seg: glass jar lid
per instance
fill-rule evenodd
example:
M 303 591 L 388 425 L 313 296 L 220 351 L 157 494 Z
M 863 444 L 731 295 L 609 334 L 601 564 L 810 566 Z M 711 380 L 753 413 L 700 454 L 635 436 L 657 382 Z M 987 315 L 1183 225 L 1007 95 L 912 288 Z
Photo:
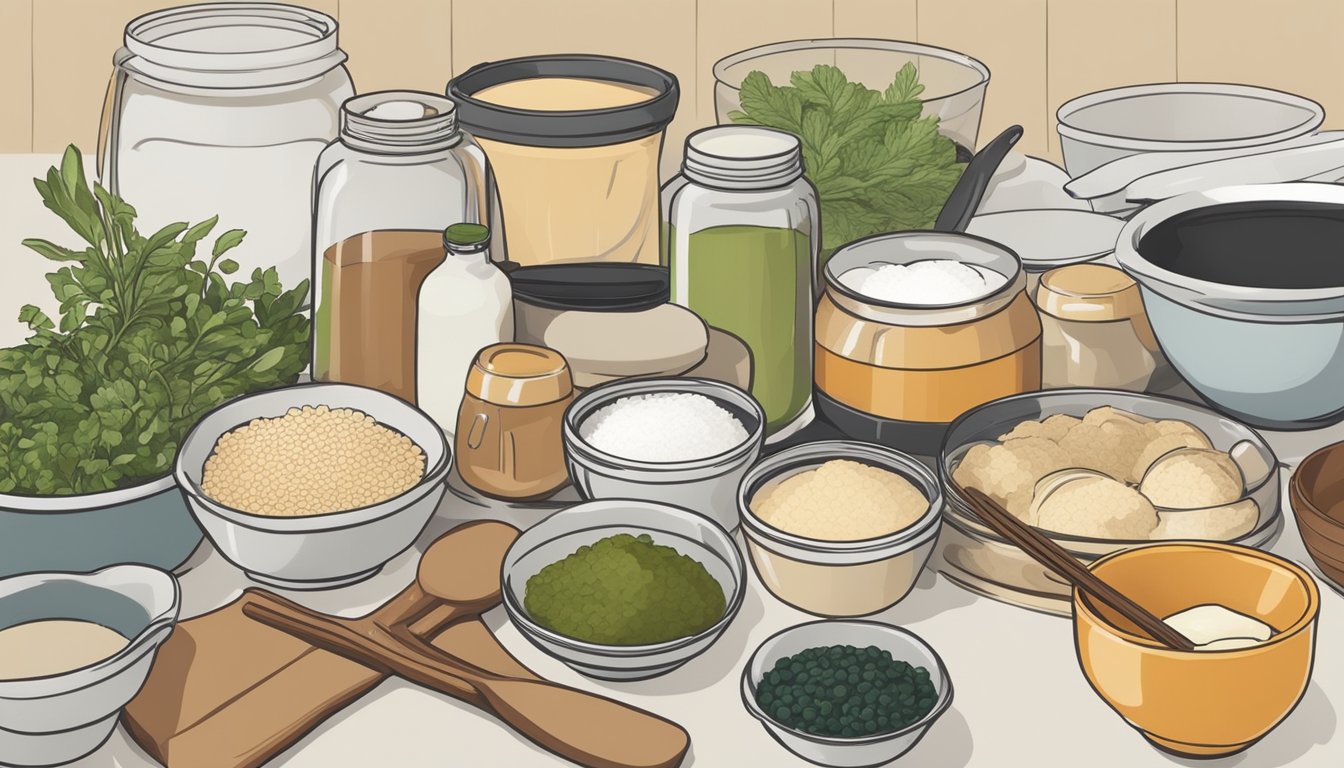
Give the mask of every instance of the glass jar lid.
M 319 77 L 340 66 L 347 58 L 337 45 L 337 22 L 331 16 L 309 9 L 275 3 L 224 2 L 200 4 L 155 11 L 133 19 L 125 28 L 123 50 L 117 54 L 116 65 L 164 83 L 192 87 L 231 89 L 267 87 L 297 83 Z
M 460 141 L 455 104 L 451 100 L 433 93 L 403 90 L 392 90 L 359 95 L 349 99 L 342 105 L 341 114 L 340 140 L 350 147 L 367 152 L 389 154 L 408 154 L 428 152 L 452 147 Z
M 444 231 L 444 245 L 449 252 L 464 254 L 475 254 L 480 253 L 487 249 L 491 236 L 491 232 L 488 226 L 477 223 L 462 222 L 450 225 Z
M 520 407 L 544 405 L 566 399 L 573 393 L 571 373 L 567 361 L 560 353 L 548 348 L 534 345 L 514 343 L 502 343 L 486 347 L 479 352 L 468 374 L 466 385 L 467 393 L 484 401 L 498 405 Z
M 1041 311 L 1060 319 L 1088 322 L 1106 322 L 1129 319 L 1144 315 L 1142 300 L 1136 282 L 1120 269 L 1100 264 L 1076 264 L 1055 269 L 1045 273 L 1042 277 L 1036 293 L 1036 304 Z
M 786 132 L 757 126 L 717 126 L 693 132 L 686 141 L 683 175 L 698 184 L 729 189 L 766 189 L 788 184 L 804 175 L 801 144 L 798 138 Z

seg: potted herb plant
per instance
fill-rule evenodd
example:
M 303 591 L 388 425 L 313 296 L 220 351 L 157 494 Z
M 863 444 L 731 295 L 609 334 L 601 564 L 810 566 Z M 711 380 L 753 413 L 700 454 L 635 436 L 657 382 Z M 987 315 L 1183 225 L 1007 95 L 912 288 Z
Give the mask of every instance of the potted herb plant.
M 293 383 L 306 364 L 309 323 L 299 310 L 308 292 L 308 280 L 286 291 L 273 270 L 255 270 L 248 280 L 227 282 L 238 266 L 225 255 L 242 241 L 245 232 L 232 229 L 214 238 L 208 257 L 196 253 L 218 221 L 170 224 L 145 237 L 136 227 L 136 209 L 96 184 L 88 184 L 80 152 L 71 145 L 58 166 L 34 182 L 47 208 L 66 222 L 80 243 L 78 250 L 31 238 L 24 245 L 61 266 L 46 277 L 61 308 L 56 321 L 31 304 L 20 309 L 19 319 L 32 332 L 23 344 L 0 350 L 0 575 L 43 570 L 86 571 L 117 563 L 141 563 L 171 569 L 187 560 L 203 537 L 170 474 L 179 442 L 200 415 L 236 395 Z

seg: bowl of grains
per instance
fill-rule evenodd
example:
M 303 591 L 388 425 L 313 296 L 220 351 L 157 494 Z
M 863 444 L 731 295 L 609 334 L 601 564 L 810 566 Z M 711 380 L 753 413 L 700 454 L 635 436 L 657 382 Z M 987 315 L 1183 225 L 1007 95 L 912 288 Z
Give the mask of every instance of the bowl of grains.
M 1279 463 L 1271 448 L 1254 429 L 1194 403 L 1173 398 L 1109 390 L 1061 389 L 1000 399 L 963 414 L 950 428 L 938 464 L 948 487 L 948 507 L 941 545 L 944 575 L 968 589 L 996 599 L 1059 615 L 1071 615 L 1071 587 L 979 520 L 957 487 L 978 488 L 1023 522 L 1033 526 L 1085 564 L 1119 550 L 1158 541 L 1189 540 L 1228 542 L 1251 547 L 1268 546 L 1281 531 Z
M 953 696 L 952 681 L 940 656 L 923 639 L 902 628 L 871 621 L 817 621 L 788 628 L 766 639 L 745 664 L 742 677 L 742 700 L 749 714 L 760 721 L 773 738 L 791 752 L 815 764 L 843 768 L 883 765 L 912 750 L 938 718 L 950 708 Z
M 830 617 L 869 615 L 889 608 L 908 595 L 933 552 L 939 533 L 944 499 L 935 474 L 912 456 L 878 445 L 852 441 L 820 441 L 787 448 L 759 462 L 742 477 L 737 496 L 743 531 L 754 570 L 767 589 L 781 601 L 815 615 Z
M 385 563 L 411 546 L 426 526 L 444 492 L 452 457 L 443 435 L 427 415 L 402 400 L 372 389 L 344 384 L 315 383 L 268 391 L 231 400 L 205 416 L 187 436 L 178 454 L 174 473 L 196 518 L 221 554 L 257 582 L 288 589 L 323 589 L 353 584 L 374 575 Z
M 765 415 L 761 405 L 744 390 L 716 381 L 691 378 L 629 379 L 593 388 L 574 401 L 565 413 L 563 440 L 571 477 L 579 493 L 586 499 L 639 499 L 668 503 L 707 516 L 731 533 L 739 524 L 734 498 L 740 478 L 759 456 L 764 442 Z
M 745 595 L 745 564 L 730 534 L 715 522 L 683 508 L 645 501 L 612 499 L 585 502 L 549 516 L 523 533 L 508 550 L 503 565 L 503 601 L 507 614 L 523 636 L 544 652 L 585 675 L 606 680 L 642 680 L 672 671 L 711 647 L 738 613 Z

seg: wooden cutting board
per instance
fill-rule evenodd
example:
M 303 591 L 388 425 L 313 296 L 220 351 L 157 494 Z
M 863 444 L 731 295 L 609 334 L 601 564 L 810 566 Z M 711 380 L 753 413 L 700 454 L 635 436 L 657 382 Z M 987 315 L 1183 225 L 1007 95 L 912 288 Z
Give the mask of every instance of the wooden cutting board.
M 256 768 L 294 744 L 315 727 L 382 682 L 384 675 L 245 617 L 241 607 L 251 598 L 244 596 L 214 612 L 180 623 L 159 653 L 146 684 L 124 712 L 123 722 L 133 739 L 149 754 L 169 768 Z M 514 677 L 538 677 L 506 652 L 480 619 L 466 619 L 447 628 L 431 644 L 477 666 Z

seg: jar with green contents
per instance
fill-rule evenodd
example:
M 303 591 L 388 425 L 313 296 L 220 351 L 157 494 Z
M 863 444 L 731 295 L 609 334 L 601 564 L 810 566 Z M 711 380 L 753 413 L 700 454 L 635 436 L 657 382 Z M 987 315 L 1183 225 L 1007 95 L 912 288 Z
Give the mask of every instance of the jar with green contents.
M 687 138 L 682 172 L 663 189 L 666 229 L 664 258 L 670 268 L 672 301 L 697 313 L 709 325 L 739 337 L 751 351 L 753 369 L 750 390 L 766 411 L 768 434 L 776 434 L 794 422 L 809 407 L 812 389 L 812 356 L 813 276 L 820 240 L 816 190 L 803 174 L 801 144 L 792 134 L 755 126 L 721 126 L 698 131 Z

